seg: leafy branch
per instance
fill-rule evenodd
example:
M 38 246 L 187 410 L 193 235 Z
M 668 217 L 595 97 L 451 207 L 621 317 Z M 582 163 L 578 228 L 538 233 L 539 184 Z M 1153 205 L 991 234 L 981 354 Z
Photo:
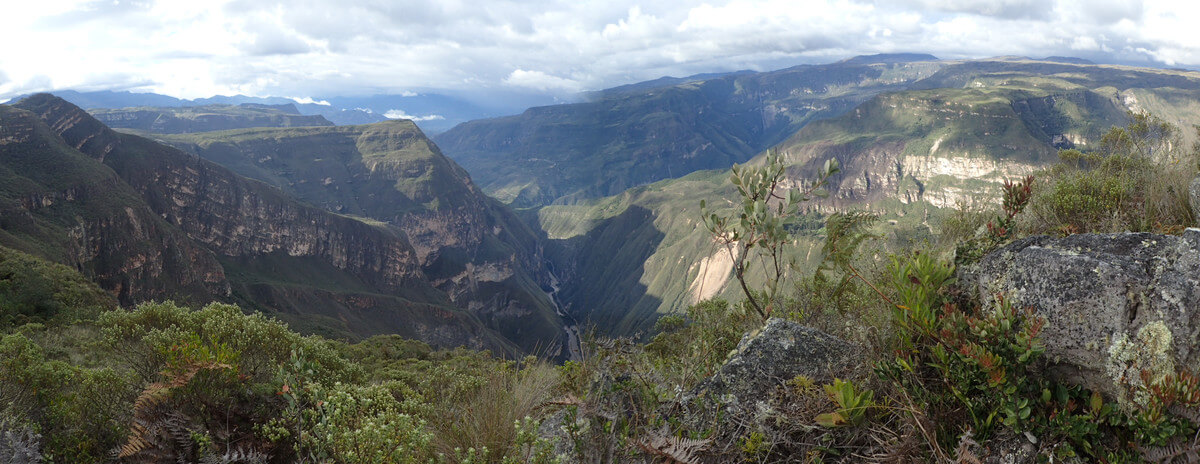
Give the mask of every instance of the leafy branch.
M 829 177 L 840 170 L 835 158 L 825 162 L 816 181 L 801 189 L 790 189 L 785 186 L 786 180 L 785 166 L 777 151 L 770 150 L 762 166 L 734 165 L 730 179 L 742 199 L 741 209 L 727 216 L 710 211 L 703 199 L 700 205 L 705 226 L 716 242 L 728 252 L 733 262 L 733 272 L 750 304 L 762 319 L 767 319 L 771 314 L 778 294 L 779 284 L 787 270 L 784 260 L 783 246 L 792 239 L 786 227 L 799 215 L 799 205 L 816 197 L 823 197 L 827 195 L 823 188 Z M 746 281 L 746 272 L 753 260 L 752 256 L 761 263 L 766 277 L 765 294 L 759 296 L 750 289 Z

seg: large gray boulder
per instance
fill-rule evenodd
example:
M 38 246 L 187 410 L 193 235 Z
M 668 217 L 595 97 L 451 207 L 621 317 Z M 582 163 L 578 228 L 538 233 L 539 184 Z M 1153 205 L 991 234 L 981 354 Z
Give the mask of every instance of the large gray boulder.
M 1145 404 L 1142 371 L 1149 373 L 1152 381 L 1185 368 L 1195 373 L 1200 362 L 1200 229 L 1187 229 L 1182 236 L 1141 233 L 1107 234 L 1081 234 L 1058 239 L 1041 236 L 1019 240 L 988 255 L 975 264 L 959 268 L 959 285 L 983 302 L 1002 294 L 1017 307 L 1032 307 L 1047 323 L 1042 336 L 1049 364 L 1048 373 L 1057 379 L 1096 390 L 1118 399 L 1127 408 Z

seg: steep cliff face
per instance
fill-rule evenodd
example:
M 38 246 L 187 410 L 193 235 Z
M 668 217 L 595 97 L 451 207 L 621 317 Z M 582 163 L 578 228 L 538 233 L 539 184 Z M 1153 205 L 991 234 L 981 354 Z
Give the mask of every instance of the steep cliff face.
M 256 129 L 158 137 L 164 141 L 235 170 L 241 174 L 270 183 L 297 198 L 341 214 L 366 218 L 407 236 L 422 270 L 436 288 L 446 293 L 456 306 L 467 310 L 528 348 L 555 339 L 562 331 L 552 303 L 542 289 L 550 280 L 536 235 L 507 208 L 482 193 L 462 168 L 447 158 L 409 121 L 390 121 L 371 125 L 291 129 Z
M 176 296 L 192 298 L 229 294 L 229 288 L 223 270 L 211 252 L 195 245 L 181 232 L 167 223 L 138 198 L 137 193 L 109 168 L 75 150 L 75 146 L 87 146 L 99 153 L 108 153 L 116 143 L 114 139 L 83 138 L 69 144 L 34 113 L 0 105 L 0 241 L 5 245 L 73 266 L 117 296 L 120 302 L 127 305 L 141 300 Z
M 241 105 L 210 105 L 194 107 L 145 107 L 114 109 L 93 109 L 89 111 L 95 118 L 109 127 L 131 129 L 155 133 L 186 133 L 254 127 L 280 127 L 333 126 L 332 122 L 319 115 L 301 115 L 293 105 L 266 105 L 245 104 Z
M 17 104 L 30 112 L 12 110 L 46 122 L 42 127 L 78 159 L 105 173 L 119 196 L 94 194 L 118 205 L 136 205 L 149 214 L 135 221 L 124 221 L 124 215 L 89 209 L 105 231 L 132 231 L 130 243 L 182 258 L 150 267 L 165 269 L 146 278 L 152 281 L 173 282 L 176 276 L 164 270 L 179 268 L 182 276 L 193 274 L 215 281 L 216 288 L 191 293 L 196 300 L 229 299 L 273 313 L 309 330 L 345 337 L 393 332 L 422 339 L 439 346 L 465 345 L 508 353 L 518 352 L 517 346 L 451 300 L 447 293 L 434 287 L 421 267 L 421 259 L 400 230 L 328 212 L 302 203 L 266 184 L 245 178 L 204 159 L 137 137 L 115 133 L 75 106 L 49 95 L 38 95 Z M 141 240 L 144 230 L 171 230 L 180 244 Z M 144 259 L 117 257 L 113 275 L 123 276 Z M 132 292 L 130 300 L 183 296 L 167 289 L 156 293 Z M 111 254 L 110 238 L 97 248 Z M 41 166 L 40 175 L 53 176 L 53 170 Z M 51 243 L 47 249 L 62 249 Z
M 1003 180 L 1025 176 L 1056 160 L 1058 148 L 1072 147 L 1087 148 L 1112 126 L 1125 124 L 1128 116 L 1115 100 L 1087 90 L 1010 86 L 923 90 L 881 95 L 837 118 L 816 122 L 801 130 L 779 146 L 792 166 L 789 170 L 795 180 L 811 178 L 826 159 L 837 159 L 844 170 L 832 180 L 832 197 L 819 203 L 822 210 L 865 206 L 886 212 L 888 205 L 922 203 L 935 208 L 948 208 L 992 197 Z
M 214 251 L 226 256 L 235 256 L 281 252 L 291 256 L 313 256 L 322 258 L 336 267 L 397 289 L 422 275 L 414 252 L 401 237 L 391 235 L 386 231 L 352 219 L 328 214 L 318 209 L 302 205 L 268 186 L 242 178 L 219 166 L 144 139 L 116 134 L 64 100 L 48 97 L 41 99 L 34 97 L 19 103 L 50 123 L 68 143 L 78 146 L 81 152 L 103 161 L 140 194 L 156 213 Z

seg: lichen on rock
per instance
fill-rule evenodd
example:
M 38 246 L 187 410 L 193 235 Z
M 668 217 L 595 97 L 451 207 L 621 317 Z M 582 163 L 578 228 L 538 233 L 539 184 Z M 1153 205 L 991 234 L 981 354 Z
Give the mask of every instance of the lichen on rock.
M 1060 381 L 1098 391 L 1130 408 L 1145 404 L 1143 374 L 1152 382 L 1182 369 L 1195 371 L 1200 365 L 1200 277 L 1200 229 L 1188 229 L 1180 236 L 1139 233 L 1107 234 L 1080 234 L 1058 239 L 1041 236 L 1016 241 L 959 270 L 959 283 L 970 297 L 983 300 L 1001 292 L 1017 307 L 1030 307 L 1047 322 L 1042 337 L 1046 348 L 1046 374 Z
M 1147 407 L 1149 399 L 1142 373 L 1147 373 L 1147 379 L 1152 384 L 1175 372 L 1176 368 L 1172 353 L 1173 337 L 1169 328 L 1161 321 L 1154 321 L 1138 329 L 1136 336 L 1132 341 L 1126 332 L 1119 334 L 1108 347 L 1109 358 L 1105 368 L 1113 384 L 1126 387 L 1126 390 L 1117 390 L 1117 398 L 1121 406 L 1127 410 Z

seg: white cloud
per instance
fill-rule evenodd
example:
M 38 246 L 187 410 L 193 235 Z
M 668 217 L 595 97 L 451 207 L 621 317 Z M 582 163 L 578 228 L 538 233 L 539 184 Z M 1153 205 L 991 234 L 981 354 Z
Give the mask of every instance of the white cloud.
M 221 0 L 186 2 L 171 0 L 46 0 L 37 2 L 14 2 L 5 15 L 15 18 L 0 29 L 0 41 L 15 45 L 0 53 L 0 69 L 9 79 L 0 85 L 0 98 L 31 89 L 81 88 L 153 91 L 189 98 L 223 94 L 318 96 L 433 93 L 437 89 L 529 89 L 557 96 L 671 75 L 751 69 L 769 69 L 806 62 L 827 62 L 857 54 L 910 51 L 953 57 L 1080 55 L 1096 61 L 1115 60 L 1200 67 L 1200 37 L 1193 30 L 1200 17 L 1200 2 L 1143 2 L 1136 0 L 691 0 L 650 3 L 622 0 L 595 3 L 558 0 L 495 0 L 487 2 L 394 0 Z
M 443 116 L 434 114 L 422 116 L 415 116 L 409 115 L 402 110 L 398 109 L 391 109 L 384 113 L 384 117 L 391 119 L 406 119 L 414 121 L 420 121 L 441 120 L 445 119 Z
M 325 100 L 315 100 L 310 97 L 287 97 L 300 104 L 313 104 L 325 106 L 329 106 L 332 104 Z
M 575 92 L 581 90 L 581 86 L 578 82 L 556 76 L 550 75 L 541 71 L 517 69 L 511 72 L 503 82 L 508 85 L 528 88 L 545 91 L 562 91 Z

